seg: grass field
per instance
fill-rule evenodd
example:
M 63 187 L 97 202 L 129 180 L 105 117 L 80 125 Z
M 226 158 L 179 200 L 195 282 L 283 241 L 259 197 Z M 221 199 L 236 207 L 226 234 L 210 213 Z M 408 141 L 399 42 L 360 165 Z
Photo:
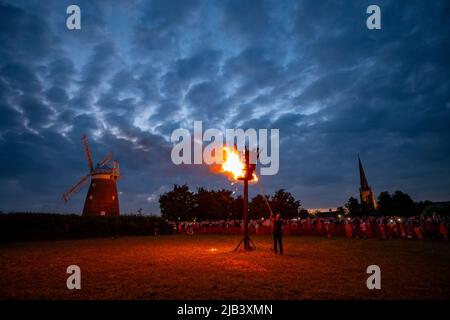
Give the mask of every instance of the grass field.
M 275 256 L 271 250 L 271 236 L 253 237 L 257 247 L 257 251 L 232 253 L 240 238 L 233 236 L 162 236 L 158 237 L 133 237 L 4 244 L 0 244 L 0 298 L 7 299 L 423 299 L 450 299 L 450 243 L 395 240 L 382 241 L 377 239 L 364 240 L 330 239 L 314 237 L 285 237 L 285 256 Z M 73 264 L 80 265 L 82 289 L 69 291 L 66 287 L 66 267 Z M 375 263 L 381 267 L 381 290 L 368 290 L 366 286 L 366 267 Z

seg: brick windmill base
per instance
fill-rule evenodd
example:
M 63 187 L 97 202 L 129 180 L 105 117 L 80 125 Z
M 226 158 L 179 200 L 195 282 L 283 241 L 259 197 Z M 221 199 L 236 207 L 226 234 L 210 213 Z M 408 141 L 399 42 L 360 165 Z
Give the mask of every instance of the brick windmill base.
M 86 198 L 83 211 L 83 215 L 90 215 L 113 216 L 119 216 L 119 205 L 116 181 L 112 175 L 106 174 L 97 174 L 92 176 L 91 183 Z

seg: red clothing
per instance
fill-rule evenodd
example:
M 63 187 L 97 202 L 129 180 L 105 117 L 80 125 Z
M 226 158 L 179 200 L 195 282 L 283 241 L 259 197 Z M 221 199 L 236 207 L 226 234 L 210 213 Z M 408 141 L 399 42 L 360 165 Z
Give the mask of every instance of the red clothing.
M 441 235 L 443 239 L 447 241 L 448 239 L 448 230 L 446 226 L 442 223 L 441 224 L 439 230 Z

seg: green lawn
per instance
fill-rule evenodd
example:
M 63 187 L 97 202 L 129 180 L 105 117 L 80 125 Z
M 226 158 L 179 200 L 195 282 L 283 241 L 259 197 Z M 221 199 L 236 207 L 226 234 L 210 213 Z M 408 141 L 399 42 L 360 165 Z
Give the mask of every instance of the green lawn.
M 285 256 L 275 256 L 271 250 L 271 236 L 253 237 L 257 247 L 257 251 L 232 253 L 240 238 L 233 236 L 183 236 L 135 237 L 17 243 L 0 245 L 0 298 L 77 299 L 348 299 L 357 299 L 450 298 L 450 243 L 395 240 L 382 241 L 377 239 L 364 240 L 330 239 L 314 237 L 285 237 Z M 66 290 L 66 267 L 73 264 L 80 265 L 82 273 L 82 290 Z M 381 267 L 381 290 L 368 290 L 366 286 L 366 267 L 375 263 Z

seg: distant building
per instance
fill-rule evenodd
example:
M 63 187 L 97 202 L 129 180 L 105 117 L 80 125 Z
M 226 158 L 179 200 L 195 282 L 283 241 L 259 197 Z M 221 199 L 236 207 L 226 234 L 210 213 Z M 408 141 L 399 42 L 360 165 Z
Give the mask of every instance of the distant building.
M 309 212 L 307 213 L 312 214 L 328 212 L 336 212 L 337 210 L 337 208 L 310 208 L 306 210 Z
M 320 217 L 332 217 L 338 214 L 339 213 L 337 209 L 335 208 L 323 209 L 325 208 L 319 208 L 317 209 L 309 209 L 307 210 L 308 214 L 313 216 Z
M 378 207 L 377 206 L 374 195 L 372 189 L 369 185 L 360 159 L 358 155 L 359 168 L 360 178 L 360 201 L 363 208 L 363 209 L 368 210 L 374 210 Z

